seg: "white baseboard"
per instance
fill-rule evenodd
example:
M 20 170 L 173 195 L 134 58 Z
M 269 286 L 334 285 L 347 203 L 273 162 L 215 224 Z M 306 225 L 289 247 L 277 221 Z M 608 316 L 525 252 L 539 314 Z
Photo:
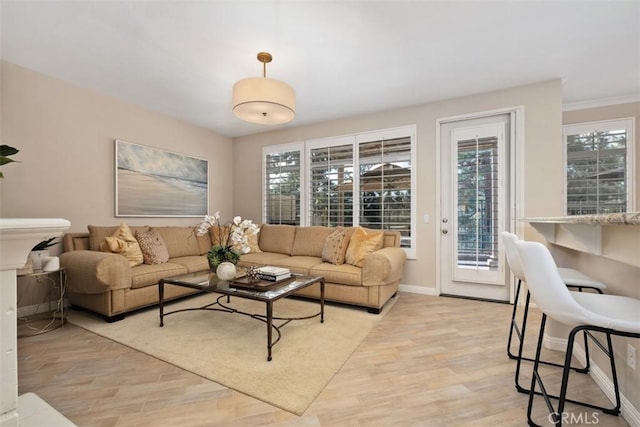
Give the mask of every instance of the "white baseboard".
M 589 374 L 607 397 L 613 403 L 615 400 L 613 382 L 601 368 L 591 359 L 591 365 Z M 640 427 L 640 413 L 624 395 L 620 392 L 621 406 L 621 416 L 633 427 Z M 546 348 L 558 351 L 565 352 L 567 345 L 567 340 L 549 336 L 545 334 L 543 343 Z M 584 349 L 579 346 L 574 346 L 574 355 L 579 362 L 584 365 L 586 362 L 586 355 Z
M 399 284 L 399 291 L 418 294 L 434 296 L 437 296 L 435 287 L 425 287 L 421 286 L 409 285 Z
M 18 318 L 30 316 L 35 314 L 46 313 L 57 309 L 58 301 L 50 301 L 50 302 L 21 307 L 18 308 L 17 313 Z

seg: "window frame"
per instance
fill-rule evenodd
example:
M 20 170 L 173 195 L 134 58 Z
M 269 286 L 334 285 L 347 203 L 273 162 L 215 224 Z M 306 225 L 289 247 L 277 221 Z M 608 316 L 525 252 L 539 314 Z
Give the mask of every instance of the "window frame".
M 627 117 L 625 118 L 611 119 L 577 123 L 563 125 L 563 212 L 568 216 L 575 216 L 568 213 L 568 181 L 567 177 L 568 167 L 568 137 L 571 135 L 609 131 L 624 128 L 627 134 L 626 143 L 625 175 L 626 197 L 626 212 L 630 212 L 635 211 L 636 205 L 635 195 L 636 191 L 634 159 L 635 137 L 635 117 Z

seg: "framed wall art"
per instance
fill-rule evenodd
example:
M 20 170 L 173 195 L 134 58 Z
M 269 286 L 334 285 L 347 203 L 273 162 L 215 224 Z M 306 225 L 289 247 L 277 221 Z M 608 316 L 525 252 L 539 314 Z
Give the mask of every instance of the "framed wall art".
M 208 161 L 190 156 L 122 141 L 115 140 L 115 182 L 116 186 L 115 213 L 117 217 L 200 217 L 208 214 Z

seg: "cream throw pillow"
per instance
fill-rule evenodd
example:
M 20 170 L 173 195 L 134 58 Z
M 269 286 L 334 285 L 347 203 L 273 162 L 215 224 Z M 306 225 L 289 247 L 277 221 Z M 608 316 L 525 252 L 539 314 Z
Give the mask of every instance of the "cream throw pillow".
M 345 257 L 349 241 L 347 230 L 343 227 L 337 227 L 325 240 L 322 252 L 322 260 L 337 265 L 342 265 L 345 261 Z
M 363 261 L 366 256 L 383 247 L 384 231 L 365 230 L 364 228 L 358 227 L 353 233 L 350 239 L 345 258 L 346 258 L 345 262 L 355 266 L 362 267 Z
M 136 231 L 135 236 L 137 241 L 140 246 L 143 255 L 144 263 L 149 265 L 166 263 L 169 259 L 169 254 L 163 239 L 155 229 L 152 229 L 148 231 Z
M 143 263 L 143 255 L 140 247 L 137 241 L 133 235 L 129 227 L 124 223 L 122 223 L 115 233 L 108 237 L 106 237 L 104 242 L 100 246 L 100 250 L 104 252 L 109 252 L 119 254 L 125 256 L 128 260 L 132 268 Z

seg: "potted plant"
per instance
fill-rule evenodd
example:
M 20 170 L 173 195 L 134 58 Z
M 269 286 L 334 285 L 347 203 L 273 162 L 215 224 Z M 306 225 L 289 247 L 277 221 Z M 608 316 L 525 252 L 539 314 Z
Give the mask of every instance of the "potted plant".
M 29 257 L 32 261 L 34 271 L 35 270 L 42 270 L 43 264 L 43 259 L 49 256 L 49 248 L 61 242 L 54 242 L 55 237 L 49 239 L 41 241 L 33 247 L 30 253 Z
M 203 235 L 207 233 L 211 227 L 216 227 L 217 235 L 213 240 L 213 247 L 207 252 L 207 257 L 211 271 L 216 272 L 219 277 L 228 280 L 234 277 L 236 272 L 235 267 L 240 258 L 241 254 L 248 251 L 248 235 L 252 235 L 257 233 L 260 229 L 250 220 L 243 220 L 238 216 L 234 217 L 232 223 L 223 227 L 220 224 L 220 214 L 218 210 L 213 216 L 205 215 L 204 220 L 198 227 L 197 231 L 199 235 Z M 233 249 L 235 245 L 238 249 Z M 222 265 L 223 269 L 219 269 Z
M 7 164 L 8 163 L 15 162 L 17 161 L 10 158 L 8 157 L 16 154 L 20 151 L 19 150 L 13 147 L 6 145 L 0 145 L 0 166 Z M 2 171 L 0 171 L 0 178 L 4 178 Z

